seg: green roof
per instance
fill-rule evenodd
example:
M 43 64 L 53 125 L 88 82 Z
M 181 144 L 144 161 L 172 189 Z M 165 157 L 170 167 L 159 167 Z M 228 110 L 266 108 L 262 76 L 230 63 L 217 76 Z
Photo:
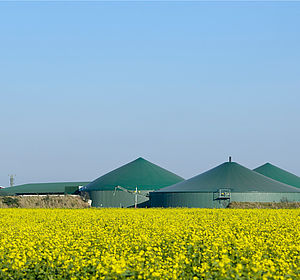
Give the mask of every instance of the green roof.
M 146 160 L 142 158 L 139 158 L 114 170 L 100 177 L 92 182 L 86 186 L 82 190 L 86 191 L 105 190 L 114 190 L 115 186 L 120 186 L 126 188 L 130 190 L 135 190 L 137 186 L 138 190 L 154 190 L 177 183 L 184 180 L 183 178 Z
M 226 162 L 210 170 L 192 178 L 168 187 L 161 189 L 155 192 L 214 192 L 219 189 L 226 188 L 231 189 L 231 192 L 262 192 L 273 193 L 300 192 L 300 190 L 296 188 L 287 185 L 271 179 L 262 175 L 234 162 Z
M 73 193 L 77 190 L 79 186 L 84 186 L 88 184 L 90 182 L 57 182 L 53 183 L 35 183 L 19 185 L 11 187 L 0 189 L 0 195 L 5 195 L 26 194 L 46 194 L 67 193 Z
M 256 172 L 280 182 L 296 187 L 300 188 L 300 177 L 297 176 L 291 173 L 280 168 L 269 163 L 267 163 L 253 170 Z

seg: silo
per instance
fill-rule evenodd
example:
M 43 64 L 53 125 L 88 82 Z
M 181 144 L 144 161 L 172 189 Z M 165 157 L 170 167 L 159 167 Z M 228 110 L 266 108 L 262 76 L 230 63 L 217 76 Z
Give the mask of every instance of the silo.
M 88 192 L 91 200 L 92 200 L 92 207 L 132 207 L 136 205 L 139 207 L 147 206 L 149 198 L 148 197 L 149 192 L 177 183 L 183 180 L 183 178 L 146 160 L 141 157 L 114 170 L 100 177 L 81 189 L 82 192 Z
M 275 180 L 295 187 L 300 188 L 300 177 L 297 176 L 270 163 L 267 163 L 253 170 L 265 176 Z
M 150 203 L 151 207 L 186 207 L 209 208 L 224 208 L 231 202 L 266 202 L 295 201 L 300 201 L 300 189 L 287 185 L 271 179 L 249 169 L 237 163 L 229 161 L 222 164 L 210 170 L 192 178 L 162 189 L 150 193 Z

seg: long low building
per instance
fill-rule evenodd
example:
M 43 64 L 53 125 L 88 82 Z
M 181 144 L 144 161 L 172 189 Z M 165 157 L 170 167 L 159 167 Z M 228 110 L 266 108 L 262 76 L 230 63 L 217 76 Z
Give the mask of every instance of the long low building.
M 192 178 L 150 193 L 150 203 L 151 207 L 187 207 L 210 208 L 222 208 L 227 207 L 230 202 L 263 202 L 300 201 L 300 189 L 288 185 L 274 180 L 249 169 L 237 163 L 229 161 L 222 164 L 210 170 Z
M 79 188 L 80 188 L 88 184 L 90 182 L 56 182 L 52 183 L 36 183 L 24 184 L 6 188 L 0 189 L 0 196 L 17 195 L 23 195 L 56 194 L 73 194 L 77 192 L 78 192 Z

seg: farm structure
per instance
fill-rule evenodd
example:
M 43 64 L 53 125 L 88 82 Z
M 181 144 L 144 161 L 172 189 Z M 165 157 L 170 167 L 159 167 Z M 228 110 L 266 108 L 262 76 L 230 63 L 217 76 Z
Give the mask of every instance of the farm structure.
M 289 185 L 292 186 L 300 188 L 300 177 L 278 167 L 269 163 L 267 163 L 263 165 L 254 169 L 254 171 L 275 180 Z
M 269 202 L 292 201 L 300 201 L 300 189 L 288 185 L 274 180 L 249 169 L 235 162 L 230 160 L 210 170 L 192 178 L 150 193 L 150 203 L 151 207 L 188 207 L 211 208 L 223 208 L 227 207 L 229 203 L 234 201 L 239 202 Z
M 82 187 L 88 184 L 90 182 L 55 182 L 53 183 L 35 183 L 19 185 L 11 187 L 0 189 L 0 196 L 21 195 L 31 195 L 62 194 L 74 194 L 78 193 L 80 187 Z
M 81 192 L 87 192 L 92 202 L 92 207 L 147 207 L 149 198 L 148 197 L 149 192 L 183 181 L 183 178 L 167 170 L 140 157 L 139 158 L 112 171 L 100 177 L 81 189 Z

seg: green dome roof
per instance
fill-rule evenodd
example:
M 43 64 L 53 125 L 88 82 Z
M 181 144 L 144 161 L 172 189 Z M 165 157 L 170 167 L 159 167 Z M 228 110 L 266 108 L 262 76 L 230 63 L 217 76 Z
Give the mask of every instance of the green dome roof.
M 291 173 L 280 168 L 269 163 L 267 163 L 253 170 L 256 172 L 280 182 L 296 187 L 300 188 L 300 177 L 297 176 Z
M 100 177 L 89 184 L 82 189 L 82 191 L 113 190 L 116 186 L 120 186 L 126 188 L 130 190 L 135 190 L 137 186 L 139 190 L 154 190 L 174 184 L 184 180 L 183 178 L 146 160 L 142 158 L 139 158 L 114 170 Z
M 262 192 L 273 193 L 300 192 L 300 189 L 295 188 L 271 179 L 253 171 L 234 162 L 226 162 L 206 172 L 192 178 L 168 187 L 161 189 L 155 192 L 214 192 L 219 189 L 226 188 L 231 189 L 231 192 Z

